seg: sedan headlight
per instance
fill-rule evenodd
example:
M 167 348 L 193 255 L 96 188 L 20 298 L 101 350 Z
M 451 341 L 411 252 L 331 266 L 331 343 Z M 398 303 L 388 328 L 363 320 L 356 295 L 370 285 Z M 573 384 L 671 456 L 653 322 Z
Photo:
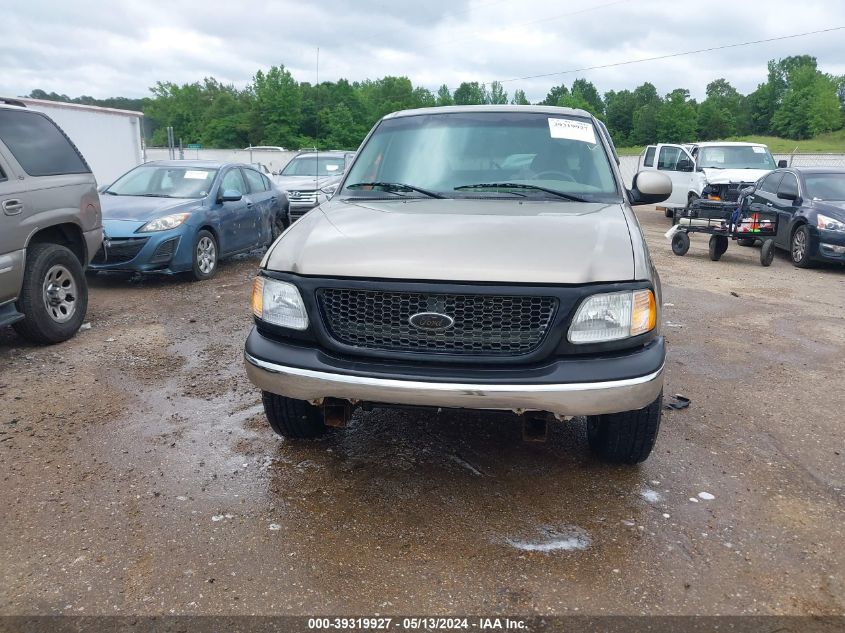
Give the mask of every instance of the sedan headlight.
M 825 215 L 817 214 L 817 229 L 836 231 L 845 231 L 845 223 Z
M 253 314 L 263 321 L 278 326 L 301 331 L 307 329 L 309 323 L 306 309 L 299 291 L 293 284 L 264 277 L 256 277 L 253 285 L 252 304 Z
M 569 330 L 568 337 L 569 341 L 576 344 L 596 343 L 623 339 L 646 333 L 654 329 L 656 322 L 656 305 L 654 295 L 650 289 L 599 294 L 587 298 L 578 309 Z
M 191 213 L 177 213 L 152 220 L 143 225 L 137 232 L 154 232 L 167 230 L 175 228 L 181 225 L 190 217 Z

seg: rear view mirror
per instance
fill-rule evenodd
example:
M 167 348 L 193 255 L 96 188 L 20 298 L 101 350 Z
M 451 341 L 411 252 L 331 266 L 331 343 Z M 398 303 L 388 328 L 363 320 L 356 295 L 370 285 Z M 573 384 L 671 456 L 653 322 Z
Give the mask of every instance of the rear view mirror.
M 232 189 L 228 190 L 224 190 L 220 198 L 221 202 L 233 202 L 242 200 L 242 195 L 239 191 Z
M 783 159 L 780 159 L 777 164 L 778 168 L 784 168 L 788 167 L 787 160 Z
M 657 171 L 647 170 L 638 172 L 634 177 L 630 194 L 631 201 L 633 205 L 651 204 L 656 204 L 665 200 L 672 194 L 672 180 L 665 174 Z

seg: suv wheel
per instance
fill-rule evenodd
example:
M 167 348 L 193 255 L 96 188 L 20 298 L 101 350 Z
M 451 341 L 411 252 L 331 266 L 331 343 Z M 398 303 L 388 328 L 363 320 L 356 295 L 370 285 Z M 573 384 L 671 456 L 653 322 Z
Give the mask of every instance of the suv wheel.
M 87 284 L 82 266 L 77 258 L 68 248 L 55 244 L 34 244 L 27 249 L 23 284 L 16 306 L 26 318 L 12 325 L 20 336 L 35 343 L 48 344 L 58 343 L 69 339 L 77 332 L 85 317 L 88 299 Z
M 321 410 L 305 401 L 290 398 L 264 391 L 262 397 L 265 412 L 270 425 L 277 434 L 287 438 L 302 439 L 319 437 L 325 433 L 326 428 Z
M 643 461 L 650 455 L 658 434 L 662 412 L 662 391 L 655 400 L 645 408 L 637 410 L 589 417 L 587 421 L 588 425 L 588 439 L 590 447 L 595 454 L 604 461 L 615 463 L 635 464 Z

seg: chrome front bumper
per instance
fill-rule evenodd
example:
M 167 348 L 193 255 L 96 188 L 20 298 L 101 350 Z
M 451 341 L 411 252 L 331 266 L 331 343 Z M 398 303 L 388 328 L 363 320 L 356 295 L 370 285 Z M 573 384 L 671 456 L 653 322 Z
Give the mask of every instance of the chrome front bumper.
M 247 353 L 245 357 L 246 370 L 253 384 L 265 391 L 318 404 L 325 398 L 335 398 L 360 402 L 437 407 L 523 411 L 546 411 L 562 416 L 594 415 L 620 412 L 644 408 L 655 400 L 663 388 L 663 366 L 655 372 L 641 377 L 604 382 L 558 384 L 531 384 L 517 385 L 495 384 L 465 384 L 400 380 L 356 376 L 289 367 L 255 358 Z

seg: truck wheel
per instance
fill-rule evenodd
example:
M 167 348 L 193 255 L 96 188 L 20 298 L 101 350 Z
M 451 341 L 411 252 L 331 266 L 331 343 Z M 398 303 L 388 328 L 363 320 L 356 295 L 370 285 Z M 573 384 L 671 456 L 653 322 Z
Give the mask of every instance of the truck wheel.
M 688 234 L 682 231 L 678 231 L 673 235 L 671 244 L 673 253 L 679 256 L 685 255 L 688 251 L 690 247 L 690 240 Z
M 614 463 L 637 464 L 647 459 L 653 448 L 658 434 L 662 412 L 662 391 L 653 402 L 643 409 L 597 416 L 590 416 L 587 421 L 588 427 L 588 440 L 591 450 L 603 461 Z
M 307 402 L 286 397 L 264 391 L 262 397 L 265 412 L 270 425 L 278 435 L 288 438 L 314 438 L 325 434 L 326 428 L 321 410 Z
M 85 317 L 88 299 L 87 282 L 80 262 L 68 248 L 60 245 L 43 243 L 30 246 L 27 250 L 23 284 L 16 306 L 18 311 L 25 315 L 24 319 L 12 325 L 20 336 L 35 343 L 52 344 L 67 340 L 77 332 Z
M 709 241 L 709 256 L 712 261 L 718 261 L 728 248 L 728 238 L 722 235 L 712 235 Z
M 208 279 L 214 276 L 217 270 L 218 264 L 218 244 L 213 234 L 207 230 L 200 230 L 197 234 L 194 243 L 192 259 L 193 263 L 193 276 L 195 280 L 200 281 Z

